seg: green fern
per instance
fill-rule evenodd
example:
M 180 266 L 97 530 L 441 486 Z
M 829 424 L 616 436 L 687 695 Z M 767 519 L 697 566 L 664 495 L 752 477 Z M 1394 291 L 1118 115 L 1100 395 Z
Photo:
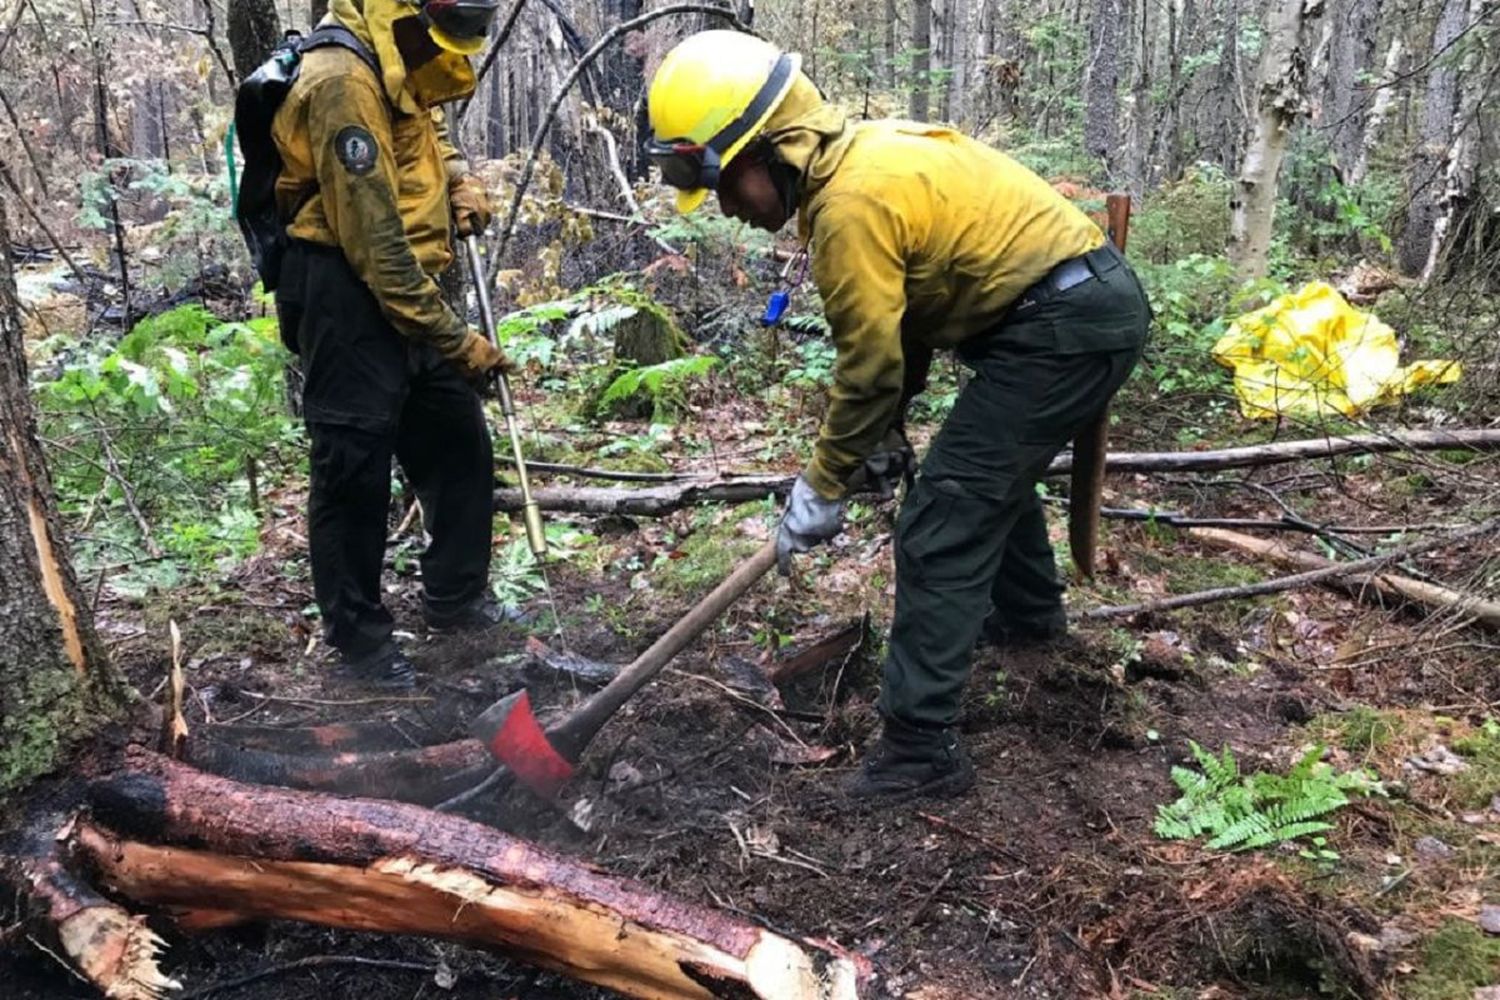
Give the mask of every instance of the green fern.
M 658 413 L 669 408 L 686 382 L 705 375 L 718 364 L 718 358 L 712 355 L 694 355 L 669 360 L 653 365 L 628 369 L 615 378 L 605 390 L 599 402 L 601 408 L 629 398 L 643 391 L 652 401 Z
M 1332 829 L 1332 824 L 1321 818 L 1349 803 L 1351 795 L 1385 794 L 1379 782 L 1362 770 L 1339 773 L 1321 760 L 1324 748 L 1317 745 L 1301 757 L 1285 775 L 1265 772 L 1244 776 L 1229 746 L 1216 756 L 1190 741 L 1191 752 L 1200 769 L 1173 767 L 1170 776 L 1181 794 L 1176 801 L 1159 807 L 1154 832 L 1164 839 L 1206 838 L 1205 847 L 1211 850 L 1249 850 L 1286 842 Z

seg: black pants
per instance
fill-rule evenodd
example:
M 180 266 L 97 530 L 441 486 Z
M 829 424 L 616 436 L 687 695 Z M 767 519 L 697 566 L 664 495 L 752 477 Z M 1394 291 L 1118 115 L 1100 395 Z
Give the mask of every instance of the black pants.
M 394 622 L 380 600 L 393 456 L 397 459 L 419 497 L 431 543 L 420 560 L 426 607 L 440 615 L 480 598 L 487 587 L 492 523 L 493 465 L 491 443 L 478 394 L 434 348 L 402 336 L 385 320 L 374 297 L 337 249 L 297 241 L 285 257 L 276 301 L 284 337 L 298 349 L 305 378 L 304 415 L 312 449 L 308 526 L 314 592 L 325 623 L 325 639 L 346 655 L 358 658 L 388 643 Z
M 1039 627 L 1063 620 L 1062 590 L 1035 485 L 1053 459 L 1100 411 L 1134 369 L 1151 316 L 1143 291 L 1123 259 L 1110 248 L 1088 256 L 1093 278 L 1059 293 L 1034 288 L 996 329 L 961 346 L 959 356 L 974 372 L 925 456 L 917 482 L 902 506 L 897 525 L 895 609 L 880 705 L 885 717 L 922 729 L 955 723 L 974 645 L 991 610 L 1001 623 Z

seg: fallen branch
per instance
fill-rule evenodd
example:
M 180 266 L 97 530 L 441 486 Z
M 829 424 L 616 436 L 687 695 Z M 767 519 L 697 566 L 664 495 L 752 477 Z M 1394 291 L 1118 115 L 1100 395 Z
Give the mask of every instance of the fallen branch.
M 1407 450 L 1450 450 L 1487 451 L 1500 450 L 1500 429 L 1398 432 L 1298 441 L 1207 451 L 1155 452 L 1117 452 L 1108 454 L 1105 468 L 1109 473 L 1207 471 L 1254 467 L 1344 455 L 1383 453 Z M 718 479 L 681 477 L 642 489 L 601 487 L 553 487 L 531 491 L 542 510 L 602 515 L 661 516 L 686 507 L 710 503 L 742 503 L 787 494 L 794 478 L 767 475 Z M 496 493 L 496 510 L 520 511 L 520 491 L 505 489 Z M 1071 474 L 1072 456 L 1067 454 L 1056 457 L 1047 471 L 1048 477 Z
M 854 1000 L 863 971 L 859 962 L 831 946 L 781 935 L 734 916 L 677 899 L 550 852 L 484 825 L 404 804 L 326 796 L 236 784 L 132 747 L 124 771 L 89 785 L 93 819 L 72 831 L 71 844 L 118 897 L 142 903 L 232 913 L 258 919 L 289 919 L 342 928 L 427 935 L 492 948 L 630 996 L 661 998 L 758 997 L 779 1000 Z
M 1488 627 L 1500 629 L 1500 603 L 1431 583 L 1392 573 L 1363 574 L 1345 579 L 1336 578 L 1326 582 L 1363 600 L 1391 599 L 1414 602 L 1436 610 L 1449 611 Z M 1266 559 L 1284 566 L 1315 570 L 1340 565 L 1315 554 L 1291 549 L 1279 542 L 1263 540 L 1230 531 L 1207 528 L 1195 528 L 1188 531 L 1190 536 L 1220 548 L 1225 548 Z
M 1417 542 L 1378 556 L 1342 563 L 1334 563 L 1325 568 L 1242 586 L 1219 588 L 1142 603 L 1091 609 L 1074 615 L 1079 620 L 1103 620 L 1191 607 L 1227 600 L 1258 596 L 1298 589 L 1355 574 L 1366 573 L 1417 554 L 1448 547 L 1494 532 L 1500 525 L 1500 519 L 1492 519 L 1479 525 L 1454 534 Z
M 793 478 L 774 476 L 751 476 L 735 479 L 660 484 L 637 489 L 602 487 L 558 487 L 534 489 L 530 492 L 543 511 L 561 511 L 599 515 L 662 516 L 683 508 L 708 503 L 743 503 L 787 493 L 793 482 Z M 496 510 L 517 511 L 522 509 L 519 490 L 501 489 L 495 495 Z
M 712 476 L 698 473 L 686 472 L 645 472 L 629 470 L 616 470 L 555 463 L 527 461 L 525 466 L 529 472 L 626 482 L 677 483 L 691 481 L 714 481 Z M 497 462 L 514 466 L 514 459 L 508 456 L 496 455 Z
M 1111 453 L 1107 456 L 1107 472 L 1215 471 L 1224 469 L 1254 467 L 1342 455 L 1449 449 L 1480 452 L 1500 450 L 1500 429 L 1471 429 L 1451 431 L 1424 430 L 1352 435 L 1203 451 Z M 1066 453 L 1055 458 L 1048 471 L 1049 476 L 1072 471 L 1072 456 Z

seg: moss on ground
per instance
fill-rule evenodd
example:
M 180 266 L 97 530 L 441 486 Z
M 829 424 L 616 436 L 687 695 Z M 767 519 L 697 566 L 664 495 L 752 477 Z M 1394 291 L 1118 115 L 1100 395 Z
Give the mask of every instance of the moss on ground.
M 763 543 L 747 536 L 740 529 L 740 523 L 747 518 L 760 515 L 765 508 L 763 503 L 747 503 L 720 512 L 685 538 L 672 557 L 666 559 L 652 574 L 654 584 L 662 593 L 677 597 L 696 598 L 719 583 Z
M 1500 939 L 1491 938 L 1475 925 L 1465 920 L 1449 919 L 1426 941 L 1415 975 L 1401 985 L 1400 994 L 1406 1000 L 1470 1000 L 1476 988 L 1494 984 L 1500 980 Z

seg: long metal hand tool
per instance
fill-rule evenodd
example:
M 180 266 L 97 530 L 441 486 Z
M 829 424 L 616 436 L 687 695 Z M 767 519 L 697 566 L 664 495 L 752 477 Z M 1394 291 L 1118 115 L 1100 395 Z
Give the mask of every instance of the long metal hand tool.
M 512 454 L 523 502 L 523 517 L 528 544 L 533 554 L 540 560 L 547 552 L 544 526 L 539 507 L 532 495 L 522 450 L 519 427 L 507 377 L 497 369 L 494 373 L 494 381 L 512 450 Z M 464 239 L 469 267 L 478 300 L 484 336 L 495 344 L 497 335 L 494 312 L 479 251 L 478 236 L 471 234 Z

